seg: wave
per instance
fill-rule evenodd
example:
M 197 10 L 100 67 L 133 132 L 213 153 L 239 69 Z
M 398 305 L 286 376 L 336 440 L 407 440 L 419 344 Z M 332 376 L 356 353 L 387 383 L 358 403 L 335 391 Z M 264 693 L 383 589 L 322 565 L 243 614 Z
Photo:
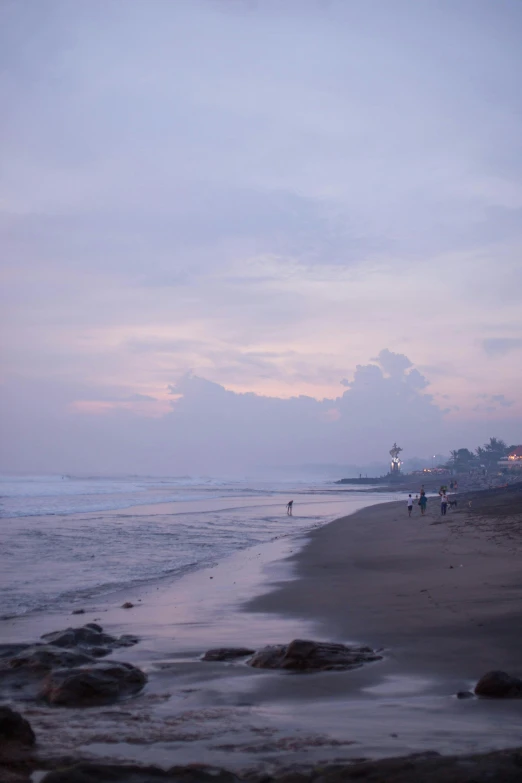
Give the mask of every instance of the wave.
M 248 479 L 229 480 L 205 476 L 147 477 L 127 476 L 108 477 L 92 476 L 69 476 L 0 476 L 0 518 L 20 518 L 40 516 L 67 516 L 82 513 L 117 511 L 139 506 L 156 505 L 163 503 L 184 503 L 214 499 L 224 497 L 256 496 L 260 497 L 289 491 L 289 485 L 279 481 L 279 487 L 263 482 L 254 482 Z M 302 482 L 294 482 L 295 486 L 300 487 Z

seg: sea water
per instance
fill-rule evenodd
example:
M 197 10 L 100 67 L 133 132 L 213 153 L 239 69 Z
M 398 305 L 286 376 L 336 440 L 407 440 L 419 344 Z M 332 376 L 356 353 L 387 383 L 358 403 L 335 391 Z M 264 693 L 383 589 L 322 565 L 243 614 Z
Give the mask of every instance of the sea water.
M 117 589 L 167 577 L 174 577 L 217 562 L 237 550 L 309 529 L 389 497 L 350 490 L 325 482 L 264 482 L 245 479 L 227 480 L 208 477 L 146 477 L 0 476 L 0 619 L 34 611 L 74 606 Z M 286 514 L 286 503 L 294 499 L 293 517 Z

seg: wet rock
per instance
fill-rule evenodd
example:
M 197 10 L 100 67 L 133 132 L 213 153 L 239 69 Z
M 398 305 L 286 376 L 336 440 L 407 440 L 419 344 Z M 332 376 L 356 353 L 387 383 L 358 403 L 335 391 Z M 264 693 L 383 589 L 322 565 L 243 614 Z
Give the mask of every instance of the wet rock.
M 456 697 L 459 699 L 466 699 L 473 698 L 474 694 L 470 691 L 461 691 L 457 692 Z
M 295 640 L 287 645 L 277 645 L 266 647 L 258 652 L 248 661 L 249 665 L 258 668 L 281 669 L 299 671 L 341 670 L 356 668 L 366 663 L 382 659 L 383 658 L 368 646 L 348 646 L 341 644 L 318 642 L 303 640 Z
M 139 637 L 133 635 L 125 634 L 118 637 L 117 642 L 115 646 L 120 647 L 126 647 L 136 645 L 139 641 Z
M 156 783 L 160 781 L 167 783 L 239 783 L 239 779 L 234 774 L 224 770 L 197 764 L 173 767 L 169 770 L 165 770 L 151 766 L 144 767 L 132 764 L 118 765 L 112 764 L 81 763 L 70 767 L 59 769 L 49 773 L 43 778 L 42 783 Z
M 95 623 L 90 623 L 78 628 L 70 628 L 60 631 L 45 634 L 41 637 L 46 643 L 57 647 L 68 648 L 76 647 L 90 654 L 93 648 L 97 650 L 96 654 L 99 658 L 102 654 L 102 650 L 107 649 L 106 654 L 115 648 L 122 647 L 131 646 L 139 641 L 137 637 L 129 635 L 125 635 L 117 638 L 103 632 L 103 628 Z
M 522 679 L 514 677 L 502 671 L 490 671 L 481 677 L 475 688 L 475 694 L 479 696 L 495 698 L 522 698 Z
M 0 706 L 0 742 L 12 742 L 29 747 L 35 743 L 35 735 L 29 723 L 21 714 L 6 706 Z
M 9 659 L 13 657 L 24 650 L 34 645 L 26 643 L 12 644 L 0 644 L 0 661 L 3 659 Z
M 147 680 L 146 675 L 139 669 L 128 663 L 110 661 L 72 669 L 58 669 L 48 674 L 39 696 L 51 705 L 74 706 L 87 706 L 111 703 L 138 693 L 143 687 Z
M 134 606 L 134 604 L 132 602 L 128 601 L 124 603 L 121 608 L 128 609 L 133 608 Z
M 89 654 L 94 658 L 100 658 L 105 656 L 112 652 L 111 648 L 104 647 L 99 647 L 89 647 Z
M 217 648 L 206 651 L 202 658 L 203 661 L 223 661 L 232 660 L 237 658 L 246 657 L 255 653 L 254 650 L 247 648 Z
M 72 611 L 73 616 L 74 615 L 78 615 L 86 613 L 84 612 L 86 611 L 82 608 L 80 608 Z
M 73 667 L 92 662 L 93 658 L 89 655 L 79 650 L 69 650 L 60 648 L 53 645 L 35 645 L 27 648 L 11 658 L 8 662 L 8 666 L 12 669 L 16 669 L 24 667 L 35 669 L 42 669 L 49 670 L 53 668 Z
M 60 668 L 75 667 L 88 663 L 94 663 L 94 658 L 79 650 L 68 650 L 50 645 L 28 646 L 10 658 L 0 658 L 0 683 L 2 696 L 22 700 L 33 700 L 37 698 L 45 678 L 53 668 Z

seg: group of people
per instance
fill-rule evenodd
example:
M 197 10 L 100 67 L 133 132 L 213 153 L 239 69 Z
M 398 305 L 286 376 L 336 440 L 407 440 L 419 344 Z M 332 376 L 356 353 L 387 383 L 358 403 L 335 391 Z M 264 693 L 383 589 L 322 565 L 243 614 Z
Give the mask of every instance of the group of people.
M 411 494 L 409 494 L 407 501 L 408 516 L 411 517 L 414 503 L 415 501 L 420 507 L 421 515 L 424 516 L 426 512 L 428 499 L 423 485 L 421 488 L 420 495 L 416 495 L 414 500 Z M 446 515 L 448 506 L 450 502 L 447 493 L 446 487 L 441 487 L 439 491 L 441 513 L 442 517 Z

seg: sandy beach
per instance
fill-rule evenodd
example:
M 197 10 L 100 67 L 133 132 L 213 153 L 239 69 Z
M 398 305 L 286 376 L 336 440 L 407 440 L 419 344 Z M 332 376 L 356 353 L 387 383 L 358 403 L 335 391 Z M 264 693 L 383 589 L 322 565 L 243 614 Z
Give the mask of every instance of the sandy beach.
M 155 764 L 162 768 L 197 762 L 221 766 L 242 776 L 279 775 L 290 768 L 306 771 L 323 764 L 342 764 L 434 751 L 444 754 L 482 753 L 519 746 L 522 700 L 457 699 L 457 692 L 471 690 L 480 676 L 490 669 L 502 669 L 516 676 L 522 673 L 518 643 L 522 580 L 520 576 L 520 495 L 514 494 L 507 509 L 494 502 L 495 492 L 474 499 L 471 510 L 463 497 L 459 509 L 441 519 L 437 500 L 431 498 L 424 518 L 415 507 L 412 519 L 407 516 L 405 500 L 371 506 L 313 531 L 240 552 L 217 565 L 168 584 L 157 585 L 128 594 L 114 594 L 106 604 L 86 605 L 84 615 L 49 614 L 4 622 L 3 642 L 33 642 L 43 633 L 95 621 L 113 634 L 136 633 L 141 639 L 137 645 L 111 655 L 143 668 L 149 681 L 140 696 L 105 708 L 55 708 L 7 700 L 29 719 L 39 740 L 29 765 L 18 768 L 22 781 L 28 770 L 38 770 L 35 780 L 67 759 Z M 244 662 L 203 662 L 200 657 L 210 647 L 247 645 L 255 650 L 267 644 L 287 643 L 295 638 L 366 644 L 381 651 L 383 659 L 354 670 L 300 674 L 251 668 Z M 120 608 L 127 599 L 135 605 L 129 610 Z
M 463 499 L 460 511 L 451 511 L 442 519 L 437 498 L 431 498 L 424 518 L 415 506 L 412 518 L 408 520 L 405 501 L 372 506 L 311 533 L 309 542 L 293 559 L 297 579 L 252 602 L 249 607 L 265 611 L 285 612 L 318 622 L 324 637 L 363 640 L 373 646 L 386 648 L 412 674 L 476 679 L 488 668 L 514 669 L 520 667 L 520 656 L 514 643 L 522 593 L 520 570 L 522 540 L 518 519 L 503 520 L 489 513 L 486 518 L 470 513 Z

